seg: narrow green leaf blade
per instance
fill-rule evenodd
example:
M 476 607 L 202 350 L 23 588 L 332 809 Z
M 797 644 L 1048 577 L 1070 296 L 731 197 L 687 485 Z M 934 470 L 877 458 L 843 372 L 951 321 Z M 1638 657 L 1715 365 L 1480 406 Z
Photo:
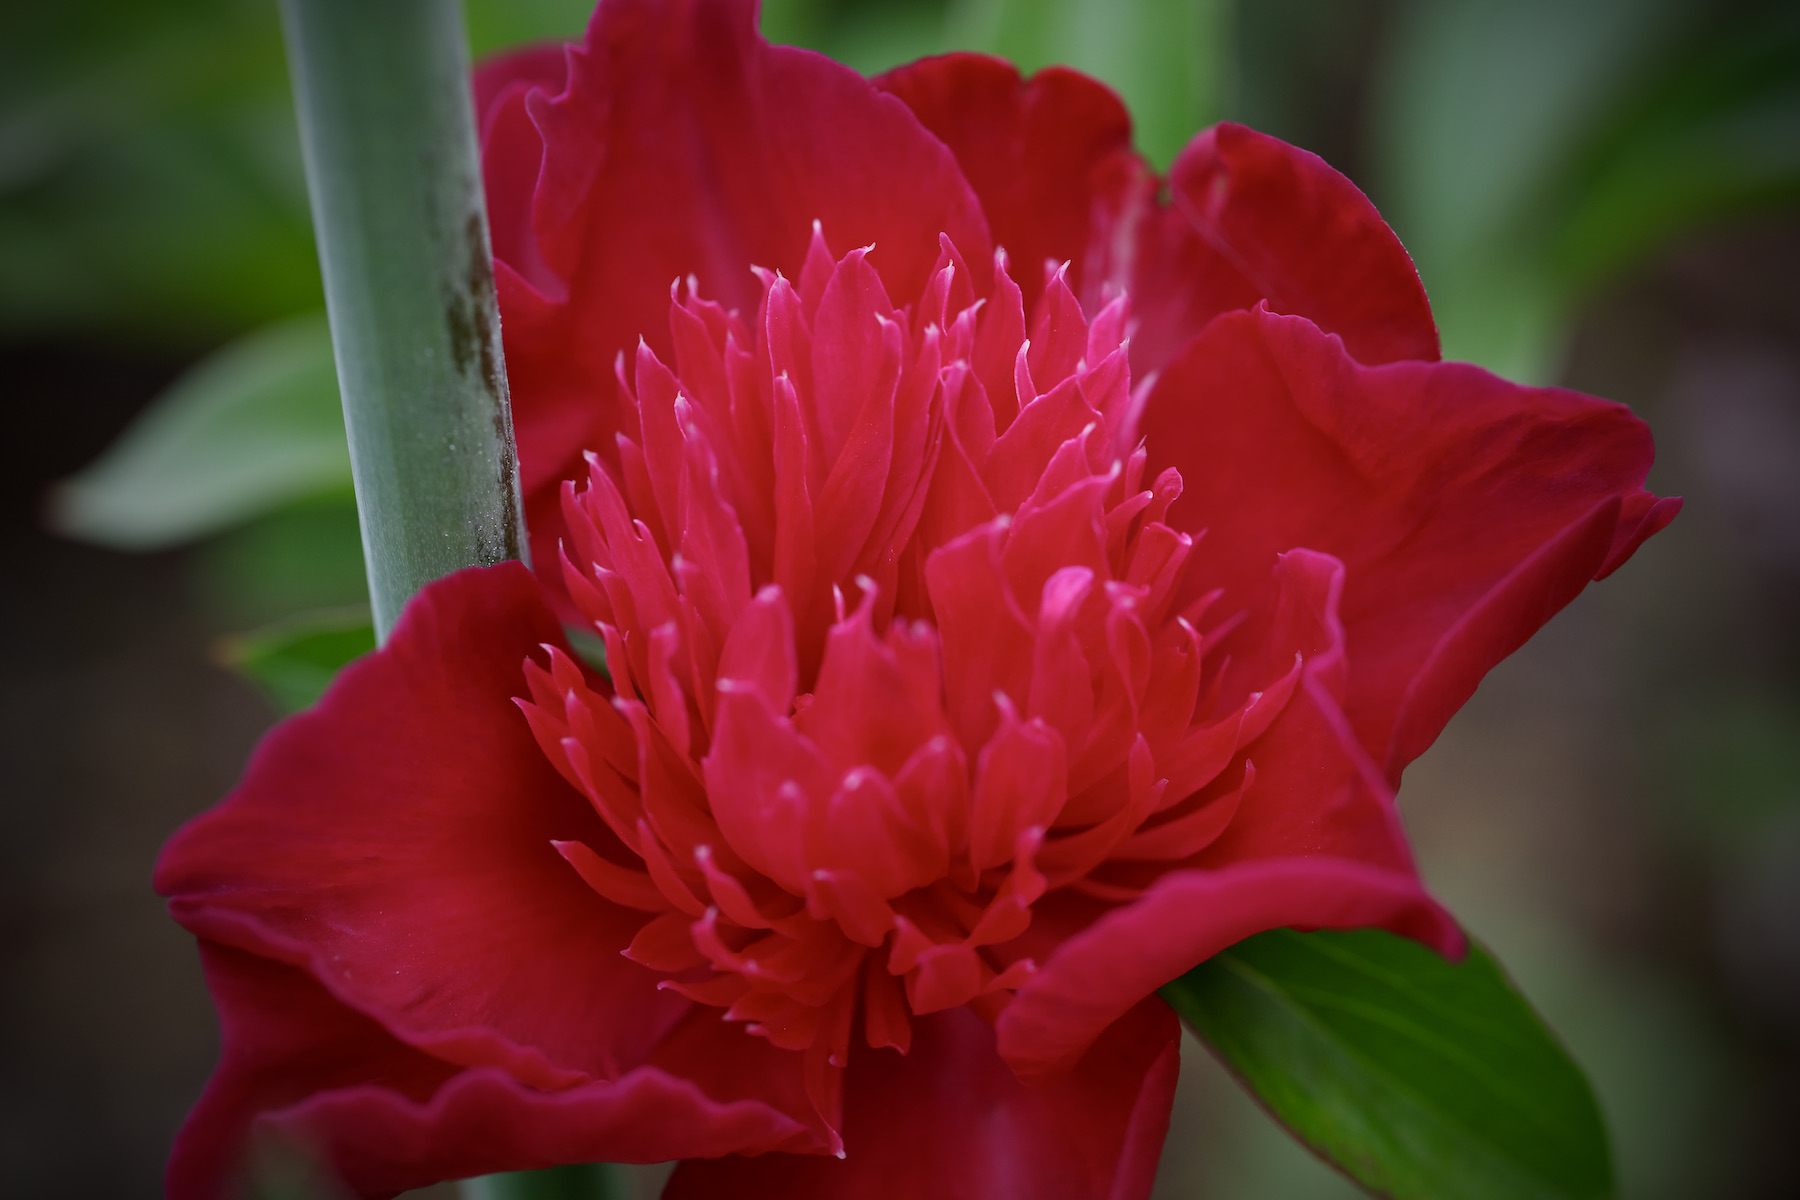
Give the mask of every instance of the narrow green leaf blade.
M 120 549 L 157 550 L 216 533 L 305 498 L 350 490 L 351 470 L 329 335 L 322 312 L 265 327 L 217 351 L 176 381 L 101 458 L 60 486 L 52 498 L 51 521 L 65 534 Z
M 301 615 L 260 630 L 230 638 L 221 643 L 219 655 L 224 663 L 254 681 L 283 715 L 298 712 L 315 704 L 342 667 L 375 647 L 375 637 L 370 613 L 366 607 L 317 611 Z
M 1417 943 L 1377 930 L 1299 932 L 1280 929 L 1256 936 L 1216 956 L 1163 989 L 1163 995 L 1261 1102 L 1308 1146 L 1370 1190 L 1400 1200 L 1600 1200 L 1614 1194 L 1610 1150 L 1599 1109 L 1584 1075 L 1483 948 L 1472 944 L 1464 962 L 1452 964 Z

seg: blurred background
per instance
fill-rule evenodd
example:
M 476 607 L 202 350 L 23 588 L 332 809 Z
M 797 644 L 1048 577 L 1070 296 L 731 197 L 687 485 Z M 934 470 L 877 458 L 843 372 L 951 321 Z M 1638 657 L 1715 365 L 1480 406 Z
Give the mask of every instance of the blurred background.
M 1407 778 L 1401 800 L 1429 881 L 1501 958 L 1590 1072 L 1610 1120 L 1627 1200 L 1800 1197 L 1800 4 L 1721 0 L 764 0 L 765 32 L 871 71 L 950 47 L 993 50 L 1029 68 L 1067 61 L 1113 82 L 1131 106 L 1145 153 L 1163 166 L 1198 126 L 1237 119 L 1317 152 L 1370 193 L 1417 259 L 1452 357 L 1628 402 L 1657 432 L 1656 492 L 1688 497 L 1681 519 L 1497 671 Z M 217 1035 L 190 939 L 165 918 L 147 882 L 160 841 L 229 788 L 259 733 L 315 692 L 344 639 L 365 638 L 360 552 L 274 0 L 65 0 L 0 6 L 0 407 L 9 431 L 0 442 L 0 944 L 0 1191 L 31 1197 L 155 1197 L 169 1140 L 212 1065 Z M 1358 1194 L 1285 1138 L 1197 1047 L 1190 1046 L 1157 1199 L 1309 1200 Z M 581 30 L 582 0 L 466 0 L 475 53 Z

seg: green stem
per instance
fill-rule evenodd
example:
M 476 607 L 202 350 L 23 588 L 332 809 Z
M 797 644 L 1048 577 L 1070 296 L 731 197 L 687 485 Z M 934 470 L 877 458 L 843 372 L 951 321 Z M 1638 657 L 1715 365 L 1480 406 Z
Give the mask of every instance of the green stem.
M 526 541 L 468 76 L 469 65 L 459 0 L 280 0 L 354 478 L 376 633 L 384 641 L 409 598 L 430 581 L 464 567 L 526 558 Z M 588 1165 L 467 1180 L 464 1195 L 497 1200 L 597 1199 L 624 1194 L 615 1167 Z
M 377 637 L 384 640 L 408 599 L 427 583 L 463 567 L 526 557 L 526 543 L 468 76 L 468 58 L 459 0 L 282 0 L 281 6 L 350 450 Z

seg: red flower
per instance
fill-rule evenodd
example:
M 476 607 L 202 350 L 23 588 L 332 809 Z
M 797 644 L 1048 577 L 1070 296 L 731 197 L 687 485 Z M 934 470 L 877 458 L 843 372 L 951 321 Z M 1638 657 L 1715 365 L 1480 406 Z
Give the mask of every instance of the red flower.
M 923 62 L 871 83 L 817 56 L 760 42 L 747 1 L 607 0 L 581 48 L 502 61 L 478 80 L 507 345 L 541 582 L 516 564 L 451 576 L 415 599 L 387 647 L 349 670 L 318 707 L 269 735 L 237 793 L 176 835 L 157 873 L 177 918 L 198 935 L 226 1033 L 223 1061 L 175 1147 L 169 1190 L 176 1198 L 220 1195 L 254 1123 L 309 1141 L 365 1196 L 476 1173 L 576 1161 L 685 1159 L 669 1195 L 1143 1197 L 1153 1175 L 1175 1080 L 1177 1023 L 1154 989 L 1223 947 L 1264 928 L 1381 925 L 1454 953 L 1460 934 L 1419 883 L 1392 807 L 1392 787 L 1493 664 L 1675 513 L 1642 489 L 1649 434 L 1621 407 L 1440 362 L 1424 294 L 1405 254 L 1360 193 L 1314 157 L 1232 125 L 1197 137 L 1162 185 L 1131 152 L 1124 110 L 1099 84 L 1057 69 L 1023 83 L 1006 63 L 963 55 Z M 611 679 L 571 657 L 554 613 L 599 629 Z

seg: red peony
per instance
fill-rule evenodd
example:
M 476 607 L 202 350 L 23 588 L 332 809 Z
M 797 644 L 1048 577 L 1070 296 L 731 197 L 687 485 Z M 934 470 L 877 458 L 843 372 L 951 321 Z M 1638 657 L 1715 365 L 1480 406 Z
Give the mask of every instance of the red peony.
M 748 0 L 605 0 L 582 46 L 497 62 L 477 80 L 507 346 L 539 576 L 516 564 L 453 575 L 415 599 L 387 647 L 349 669 L 317 708 L 271 733 L 235 794 L 171 841 L 156 882 L 200 944 L 226 1033 L 222 1062 L 176 1145 L 168 1187 L 177 1199 L 224 1195 L 256 1125 L 315 1145 L 359 1194 L 380 1197 L 439 1179 L 567 1162 L 683 1160 L 668 1196 L 1128 1198 L 1148 1193 L 1177 1076 L 1177 1020 L 1154 991 L 1216 951 L 1265 928 L 1382 926 L 1455 953 L 1461 935 L 1419 882 L 1393 808 L 1393 787 L 1491 667 L 1675 513 L 1640 488 L 1652 454 L 1647 430 L 1621 407 L 1439 361 L 1432 319 L 1410 260 L 1359 192 L 1315 157 L 1234 125 L 1201 133 L 1161 181 L 1131 152 L 1125 111 L 1100 84 L 1057 68 L 1023 82 L 1007 63 L 967 55 L 924 61 L 870 82 L 816 55 L 761 42 Z M 559 619 L 603 635 L 610 678 L 571 656 Z

